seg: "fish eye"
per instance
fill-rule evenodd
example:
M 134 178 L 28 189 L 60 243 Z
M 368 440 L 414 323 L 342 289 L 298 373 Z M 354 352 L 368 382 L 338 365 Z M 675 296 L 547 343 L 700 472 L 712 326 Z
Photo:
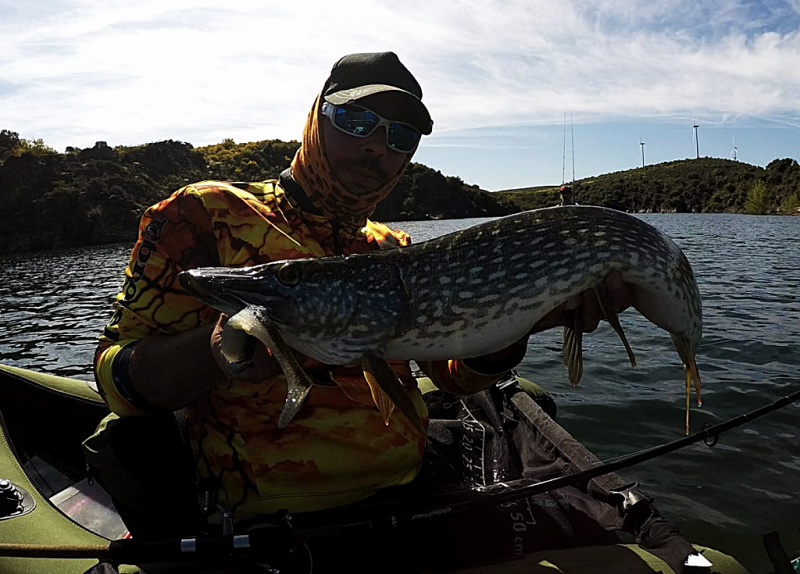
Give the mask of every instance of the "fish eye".
M 302 277 L 302 272 L 300 266 L 290 263 L 286 263 L 279 268 L 276 273 L 276 278 L 283 284 L 287 286 L 293 286 L 298 284 Z

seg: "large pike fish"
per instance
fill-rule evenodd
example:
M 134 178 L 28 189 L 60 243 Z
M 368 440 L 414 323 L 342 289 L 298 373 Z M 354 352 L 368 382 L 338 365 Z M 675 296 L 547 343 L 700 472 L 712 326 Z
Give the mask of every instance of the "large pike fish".
M 395 405 L 416 425 L 420 426 L 413 405 L 385 362 L 389 359 L 437 360 L 480 356 L 502 349 L 526 335 L 539 320 L 564 302 L 575 302 L 583 291 L 593 289 L 607 320 L 622 339 L 632 364 L 636 361 L 603 287 L 603 278 L 616 269 L 636 294 L 634 307 L 651 322 L 668 331 L 685 368 L 686 426 L 688 434 L 689 398 L 693 381 L 699 405 L 701 383 L 695 357 L 702 331 L 702 311 L 699 291 L 688 260 L 673 240 L 640 219 L 615 210 L 583 205 L 541 209 L 508 216 L 411 246 L 349 256 L 278 261 L 246 268 L 198 268 L 180 274 L 183 287 L 202 301 L 232 317 L 233 327 L 252 334 L 270 348 L 287 346 L 326 364 L 362 363 L 374 398 L 386 421 Z M 583 371 L 580 323 L 564 328 L 564 358 L 572 385 L 577 384 Z M 281 362 L 289 380 L 289 397 L 303 397 L 312 383 L 292 360 Z M 288 399 L 280 426 L 286 425 L 301 405 Z

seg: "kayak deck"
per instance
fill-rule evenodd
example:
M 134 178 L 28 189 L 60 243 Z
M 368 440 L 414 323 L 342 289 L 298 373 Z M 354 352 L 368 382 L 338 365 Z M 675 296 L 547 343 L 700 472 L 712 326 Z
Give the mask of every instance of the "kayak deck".
M 37 505 L 30 514 L 0 521 L 0 542 L 17 544 L 38 543 L 88 546 L 107 543 L 109 539 L 125 534 L 102 487 L 87 482 L 80 444 L 108 412 L 101 398 L 84 382 L 0 365 L 0 478 L 5 478 L 29 492 Z M 611 544 L 600 546 L 585 546 L 559 550 L 544 550 L 525 554 L 524 558 L 498 564 L 454 571 L 466 574 L 522 573 L 585 572 L 673 572 L 667 564 L 633 544 Z M 7 574 L 23 574 L 45 571 L 84 573 L 98 561 L 91 559 L 8 558 L 0 556 L 0 572 Z M 727 574 L 744 574 L 746 570 L 731 557 L 713 550 L 695 547 L 714 564 L 714 571 Z M 136 566 L 122 566 L 120 572 L 140 572 Z M 57 480 L 44 471 L 48 467 L 61 476 Z M 103 531 L 107 536 L 96 535 L 92 530 Z

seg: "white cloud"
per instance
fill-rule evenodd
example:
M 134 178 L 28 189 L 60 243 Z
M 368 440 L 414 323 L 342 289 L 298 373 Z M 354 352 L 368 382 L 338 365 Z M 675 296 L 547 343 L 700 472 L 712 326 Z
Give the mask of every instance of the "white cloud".
M 231 137 L 239 141 L 272 138 L 297 139 L 312 100 L 336 58 L 353 51 L 395 50 L 420 80 L 439 134 L 478 127 L 560 123 L 566 108 L 578 123 L 636 117 L 701 117 L 707 122 L 723 122 L 739 116 L 758 116 L 787 125 L 797 124 L 800 95 L 800 35 L 797 30 L 800 0 L 752 2 L 610 0 L 574 2 L 475 0 L 457 2 L 350 0 L 334 3 L 282 3 L 274 7 L 255 1 L 182 0 L 100 3 L 84 1 L 0 4 L 0 73 L 0 128 L 17 130 L 23 138 L 41 137 L 55 147 L 92 145 L 95 140 L 133 144 L 174 137 L 200 145 Z

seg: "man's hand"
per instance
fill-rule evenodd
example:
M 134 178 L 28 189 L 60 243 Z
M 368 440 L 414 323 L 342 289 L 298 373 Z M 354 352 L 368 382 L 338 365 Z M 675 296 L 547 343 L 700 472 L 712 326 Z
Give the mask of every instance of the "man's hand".
M 259 383 L 280 370 L 276 360 L 262 343 L 253 337 L 241 332 L 242 339 L 249 338 L 246 344 L 245 356 L 238 362 L 231 362 L 222 354 L 222 346 L 223 330 L 228 320 L 228 315 L 221 314 L 211 334 L 210 342 L 212 354 L 220 370 L 226 379 L 254 383 Z

